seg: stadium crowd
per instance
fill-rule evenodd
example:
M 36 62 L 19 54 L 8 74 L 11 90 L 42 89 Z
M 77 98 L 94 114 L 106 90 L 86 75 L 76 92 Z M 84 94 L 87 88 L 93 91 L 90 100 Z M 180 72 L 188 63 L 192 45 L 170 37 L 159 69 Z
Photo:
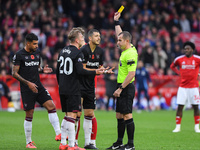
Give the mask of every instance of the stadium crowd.
M 0 19 L 0 74 L 11 74 L 11 61 L 15 52 L 24 47 L 24 37 L 27 33 L 34 32 L 39 36 L 39 48 L 42 54 L 43 61 L 44 65 L 48 63 L 53 68 L 55 73 L 56 62 L 58 53 L 68 42 L 67 35 L 73 27 L 81 26 L 87 31 L 92 28 L 95 28 L 101 31 L 102 38 L 100 46 L 105 50 L 105 61 L 108 62 L 119 59 L 120 50 L 116 46 L 116 40 L 114 30 L 114 24 L 113 17 L 114 13 L 121 5 L 125 6 L 120 22 L 123 29 L 129 31 L 133 37 L 132 43 L 136 46 L 139 55 L 139 59 L 143 60 L 144 64 L 148 69 L 151 74 L 171 74 L 169 67 L 174 58 L 182 54 L 182 45 L 183 43 L 179 35 L 180 32 L 200 32 L 200 2 L 197 0 L 141 0 L 98 0 L 59 0 L 55 1 L 51 0 L 13 0 L 0 0 L 1 4 Z

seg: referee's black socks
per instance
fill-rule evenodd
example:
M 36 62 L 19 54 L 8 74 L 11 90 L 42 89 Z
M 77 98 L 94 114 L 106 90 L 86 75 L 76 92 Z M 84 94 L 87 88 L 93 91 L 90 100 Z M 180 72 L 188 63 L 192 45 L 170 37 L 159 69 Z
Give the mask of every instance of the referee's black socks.
M 128 138 L 128 145 L 133 146 L 134 146 L 133 141 L 134 137 L 135 125 L 133 121 L 133 118 L 132 118 L 128 120 L 125 120 L 126 127 Z
M 118 136 L 117 143 L 123 144 L 122 143 L 122 142 L 125 130 L 125 122 L 123 118 L 121 119 L 117 119 L 118 124 L 117 129 L 118 127 Z

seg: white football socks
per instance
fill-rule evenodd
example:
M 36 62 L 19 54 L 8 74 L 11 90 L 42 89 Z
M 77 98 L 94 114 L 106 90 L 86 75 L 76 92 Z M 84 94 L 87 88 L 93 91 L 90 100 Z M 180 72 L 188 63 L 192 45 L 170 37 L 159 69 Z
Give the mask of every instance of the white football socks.
M 25 120 L 24 123 L 24 128 L 26 139 L 26 144 L 30 143 L 31 142 L 32 142 L 31 138 L 32 132 L 32 121 L 29 121 Z
M 59 135 L 61 132 L 60 126 L 59 119 L 56 112 L 54 113 L 48 113 L 49 120 L 53 127 L 56 134 L 57 135 Z
M 65 117 L 62 121 L 61 126 L 61 143 L 62 145 L 66 145 L 67 143 L 66 144 L 67 130 L 67 120 L 66 122 Z
M 84 118 L 83 127 L 85 135 L 85 146 L 90 144 L 91 135 L 92 131 L 92 117 L 89 117 L 85 116 Z

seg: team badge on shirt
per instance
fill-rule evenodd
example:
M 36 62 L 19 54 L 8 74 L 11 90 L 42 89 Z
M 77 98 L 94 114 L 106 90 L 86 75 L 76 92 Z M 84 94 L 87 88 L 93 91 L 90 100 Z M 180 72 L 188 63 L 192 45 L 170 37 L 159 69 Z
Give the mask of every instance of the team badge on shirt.
M 100 57 L 100 55 L 96 55 L 96 58 L 99 59 Z
M 80 58 L 78 58 L 78 62 L 82 62 L 82 59 Z

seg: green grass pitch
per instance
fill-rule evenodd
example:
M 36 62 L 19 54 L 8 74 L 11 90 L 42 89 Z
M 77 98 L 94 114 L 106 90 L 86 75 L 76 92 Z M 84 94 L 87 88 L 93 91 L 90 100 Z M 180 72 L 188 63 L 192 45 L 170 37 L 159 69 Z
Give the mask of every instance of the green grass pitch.
M 200 150 L 200 134 L 194 132 L 194 127 L 193 110 L 188 110 L 183 112 L 182 127 L 180 133 L 172 133 L 172 131 L 175 127 L 175 111 L 165 111 L 143 112 L 139 114 L 133 111 L 133 116 L 135 123 L 136 128 L 135 133 L 135 139 L 134 141 L 136 150 Z M 26 149 L 24 130 L 23 126 L 25 115 L 24 111 L 18 111 L 14 113 L 10 113 L 5 111 L 0 111 L 0 150 L 21 150 Z M 57 150 L 59 146 L 60 142 L 54 141 L 55 134 L 51 125 L 48 119 L 48 114 L 44 109 L 39 111 L 35 111 L 33 121 L 32 140 L 36 143 L 37 149 L 42 150 Z M 100 150 L 104 150 L 117 140 L 117 122 L 115 118 L 115 112 L 111 111 L 110 112 L 104 111 L 94 111 L 98 122 L 97 146 Z M 81 127 L 79 137 L 79 146 L 82 147 L 84 146 L 84 134 L 82 125 L 83 119 L 83 115 L 81 118 Z M 58 115 L 61 122 L 65 114 L 58 110 Z M 125 145 L 127 141 L 127 135 L 125 132 L 124 141 Z

